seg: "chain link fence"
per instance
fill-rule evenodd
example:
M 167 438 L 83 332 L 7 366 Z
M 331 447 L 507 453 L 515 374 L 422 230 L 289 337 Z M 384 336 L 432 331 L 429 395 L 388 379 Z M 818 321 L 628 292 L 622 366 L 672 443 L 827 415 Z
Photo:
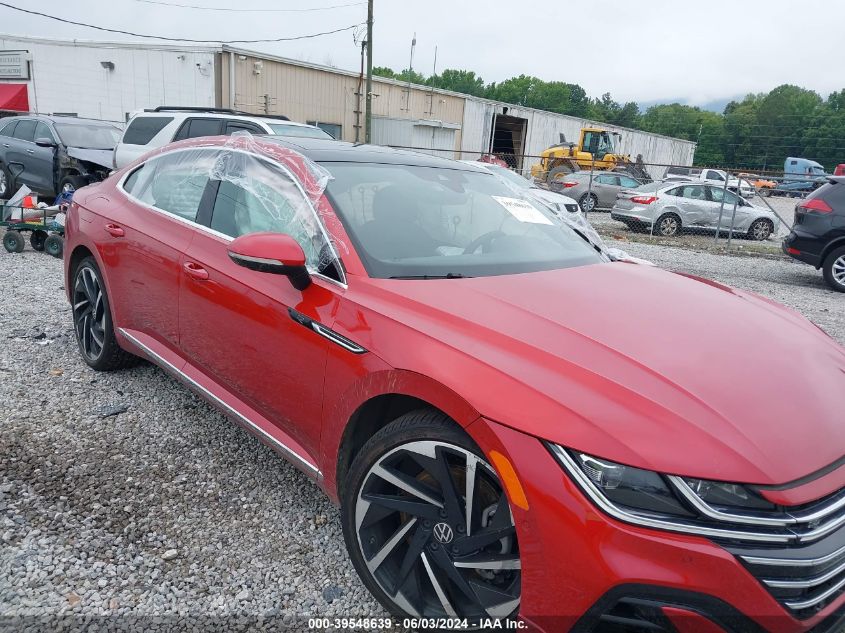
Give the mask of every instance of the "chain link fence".
M 711 250 L 737 250 L 779 253 L 781 240 L 789 233 L 793 223 L 796 198 L 803 198 L 826 180 L 823 176 L 769 171 L 761 173 L 715 167 L 696 167 L 639 161 L 613 165 L 601 160 L 577 163 L 530 154 L 510 154 L 415 147 L 397 147 L 444 157 L 506 168 L 524 177 L 527 185 L 548 189 L 574 200 L 599 233 L 609 239 L 652 242 Z

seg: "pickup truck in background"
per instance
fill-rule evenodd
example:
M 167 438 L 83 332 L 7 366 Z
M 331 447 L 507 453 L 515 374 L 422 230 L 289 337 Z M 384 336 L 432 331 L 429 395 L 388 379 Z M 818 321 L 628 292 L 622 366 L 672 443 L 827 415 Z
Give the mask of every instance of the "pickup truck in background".
M 703 180 L 712 185 L 725 187 L 724 186 L 727 177 L 727 189 L 738 194 L 745 198 L 752 198 L 756 193 L 756 188 L 748 181 L 739 179 L 733 176 L 729 176 L 725 171 L 711 168 L 681 167 L 677 167 L 673 166 L 668 168 L 665 177 L 674 179 L 683 178 L 687 178 L 691 180 Z

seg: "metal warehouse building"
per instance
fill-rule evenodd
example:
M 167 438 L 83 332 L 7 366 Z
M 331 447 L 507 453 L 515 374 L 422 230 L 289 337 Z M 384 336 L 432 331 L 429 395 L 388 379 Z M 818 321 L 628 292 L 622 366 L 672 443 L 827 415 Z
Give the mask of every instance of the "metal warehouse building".
M 226 107 L 255 113 L 284 115 L 294 120 L 316 124 L 345 141 L 363 140 L 364 105 L 362 77 L 357 73 L 225 46 L 183 46 L 87 41 L 60 41 L 0 34 L 0 110 L 61 113 L 122 122 L 135 110 L 163 105 Z M 646 163 L 691 165 L 695 149 L 693 142 L 596 123 L 591 121 L 376 77 L 373 82 L 373 143 L 416 148 L 455 158 L 472 159 L 489 152 L 517 155 L 517 167 L 524 170 L 538 159 L 530 158 L 561 139 L 577 140 L 581 127 L 596 124 L 621 133 L 621 150 L 633 156 L 641 154 Z M 655 176 L 661 175 L 660 169 L 650 169 Z

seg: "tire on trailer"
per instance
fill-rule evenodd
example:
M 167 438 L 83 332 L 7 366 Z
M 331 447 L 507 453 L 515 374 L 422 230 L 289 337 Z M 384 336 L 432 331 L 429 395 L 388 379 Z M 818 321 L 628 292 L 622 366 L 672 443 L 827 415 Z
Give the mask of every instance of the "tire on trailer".
M 41 229 L 33 230 L 30 236 L 30 243 L 33 249 L 37 251 L 43 251 L 45 246 L 45 242 L 48 236 L 47 232 Z
M 341 519 L 346 546 L 354 566 L 368 589 L 393 615 L 402 618 L 413 616 L 412 609 L 424 618 L 441 616 L 446 600 L 459 617 L 472 621 L 480 617 L 512 617 L 518 609 L 521 587 L 521 568 L 518 543 L 508 500 L 498 476 L 476 444 L 460 427 L 439 411 L 420 409 L 401 416 L 374 434 L 356 455 L 346 477 L 342 498 Z M 506 562 L 488 576 L 470 572 L 458 565 L 463 547 L 471 545 L 466 534 L 475 540 L 486 531 L 496 533 L 496 560 Z M 472 600 L 456 589 L 455 578 L 468 578 L 480 587 Z M 414 578 L 427 577 L 442 583 L 444 595 L 438 600 Z M 464 494 L 468 474 L 472 473 L 472 494 Z M 410 496 L 409 490 L 419 492 L 422 497 Z M 390 505 L 391 498 L 400 502 Z
M 49 235 L 44 242 L 44 252 L 57 258 L 61 258 L 63 254 L 64 242 L 63 238 L 58 235 Z
M 824 279 L 833 290 L 840 292 L 845 292 L 845 246 L 840 246 L 829 253 L 826 257 L 822 266 Z
M 3 238 L 3 244 L 5 249 L 10 253 L 21 253 L 24 249 L 24 239 L 20 232 L 15 230 L 7 230 Z

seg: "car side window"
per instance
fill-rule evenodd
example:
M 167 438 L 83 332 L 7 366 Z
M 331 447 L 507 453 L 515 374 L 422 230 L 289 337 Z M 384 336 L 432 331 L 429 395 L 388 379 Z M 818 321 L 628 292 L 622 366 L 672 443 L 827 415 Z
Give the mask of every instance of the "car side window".
M 639 185 L 638 181 L 633 179 L 625 176 L 619 176 L 620 186 L 627 188 L 638 187 Z
M 173 120 L 173 117 L 138 116 L 131 120 L 120 143 L 132 145 L 146 145 Z
M 210 228 L 232 238 L 252 233 L 265 231 L 287 234 L 294 238 L 303 249 L 308 267 L 315 271 L 324 272 L 333 262 L 332 252 L 315 212 L 301 190 L 287 173 L 275 166 L 256 158 L 247 162 L 244 168 L 245 173 L 233 181 L 225 180 L 220 182 L 212 213 Z
M 246 131 L 252 134 L 265 134 L 266 132 L 256 125 L 247 122 L 239 121 L 227 121 L 225 135 L 231 135 L 238 131 Z
M 175 136 L 173 141 L 208 136 L 217 136 L 222 133 L 224 120 L 219 118 L 189 118 L 184 122 Z
M 47 139 L 55 141 L 54 136 L 47 125 L 43 122 L 39 121 L 36 126 L 34 135 L 34 139 Z
M 129 194 L 143 203 L 188 221 L 196 221 L 198 211 L 216 155 L 214 151 L 206 149 L 192 149 L 160 155 L 148 161 L 140 168 L 134 171 L 124 183 L 124 188 Z
M 34 141 L 34 137 L 36 125 L 36 121 L 31 119 L 23 119 L 18 122 L 13 134 L 14 138 L 31 142 Z
M 706 194 L 702 186 L 685 186 L 682 189 L 681 197 L 694 200 L 706 200 Z
M 721 203 L 724 199 L 725 204 L 733 205 L 735 201 L 739 204 L 739 199 L 732 191 L 727 191 L 720 187 L 709 187 L 711 199 L 715 202 Z

